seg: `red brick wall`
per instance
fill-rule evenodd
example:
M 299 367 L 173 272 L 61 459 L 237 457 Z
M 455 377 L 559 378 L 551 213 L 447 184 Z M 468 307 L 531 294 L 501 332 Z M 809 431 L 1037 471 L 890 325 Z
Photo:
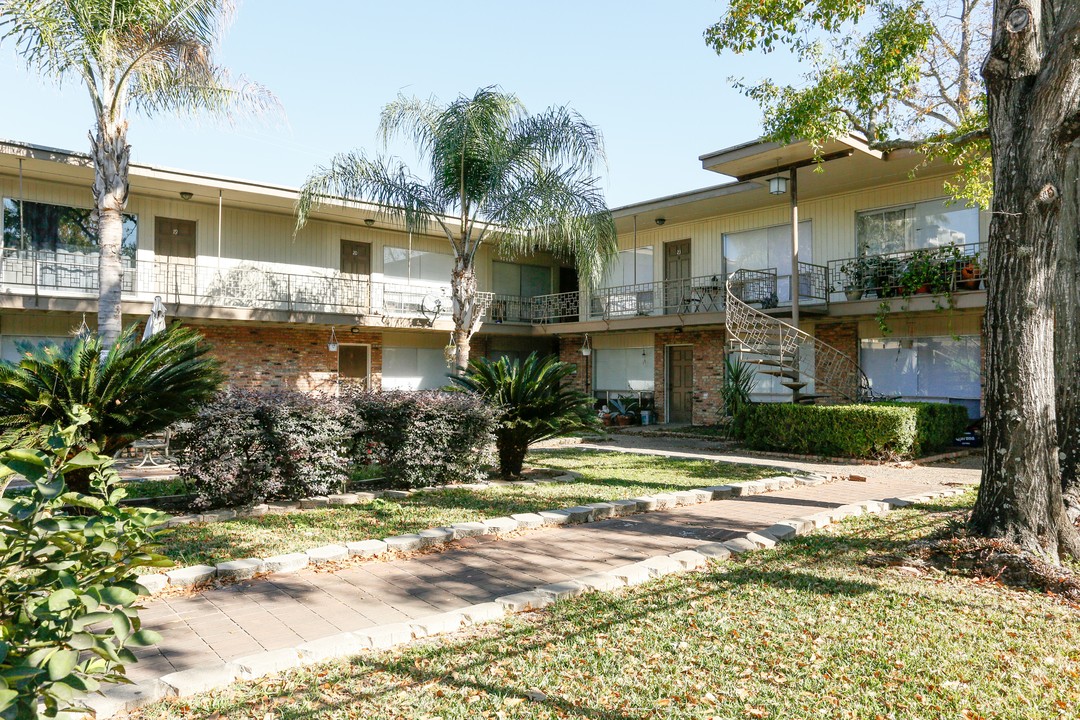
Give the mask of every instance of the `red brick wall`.
M 585 358 L 581 353 L 581 349 L 584 339 L 584 335 L 564 335 L 557 337 L 558 353 L 560 361 L 570 363 L 577 366 L 578 370 L 576 375 L 571 376 L 571 386 L 582 392 L 591 391 L 591 383 L 587 383 L 587 371 L 591 369 L 590 358 Z
M 285 388 L 308 392 L 317 390 L 332 391 L 337 387 L 338 356 L 327 349 L 330 327 L 302 325 L 291 326 L 243 325 L 196 326 L 211 346 L 213 355 L 221 361 L 229 385 L 248 388 Z M 357 334 L 349 333 L 347 327 L 344 331 L 338 330 L 339 343 L 370 344 L 371 387 L 376 390 L 381 387 L 382 340 L 380 332 L 365 331 Z
M 857 364 L 859 363 L 859 347 L 858 326 L 857 322 L 842 322 L 838 323 L 818 323 L 815 327 L 814 335 L 819 340 L 837 349 L 849 357 Z M 854 377 L 855 373 L 853 369 L 849 381 L 849 387 L 858 388 L 858 378 Z M 823 388 L 818 392 L 829 392 Z
M 665 410 L 666 345 L 693 345 L 693 367 L 694 389 L 692 397 L 692 425 L 716 425 L 723 408 L 722 396 L 724 347 L 726 342 L 726 332 L 723 328 L 706 330 L 657 332 L 655 336 L 655 389 L 656 406 L 660 422 L 666 422 Z

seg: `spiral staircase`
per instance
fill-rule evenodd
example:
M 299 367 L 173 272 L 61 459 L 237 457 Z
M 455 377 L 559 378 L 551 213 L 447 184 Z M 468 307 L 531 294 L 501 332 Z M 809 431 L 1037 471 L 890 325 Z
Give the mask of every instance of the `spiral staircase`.
M 855 361 L 844 353 L 794 326 L 751 306 L 743 298 L 751 298 L 767 306 L 767 299 L 771 297 L 775 307 L 775 292 L 763 292 L 770 277 L 761 271 L 739 270 L 729 276 L 726 283 L 726 326 L 729 337 L 729 351 L 742 353 L 746 363 L 758 366 L 758 373 L 779 378 L 782 385 L 792 391 L 794 403 L 846 404 L 870 400 L 872 393 L 868 380 Z M 812 382 L 813 388 L 811 392 L 804 391 Z

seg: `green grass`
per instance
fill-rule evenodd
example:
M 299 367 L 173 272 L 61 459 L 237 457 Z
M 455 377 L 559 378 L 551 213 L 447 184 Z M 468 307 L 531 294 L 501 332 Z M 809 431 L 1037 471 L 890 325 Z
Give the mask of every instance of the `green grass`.
M 537 452 L 530 457 L 531 463 L 580 472 L 583 477 L 576 483 L 544 483 L 533 486 L 500 486 L 477 490 L 454 489 L 425 493 L 403 500 L 383 500 L 351 506 L 177 527 L 163 535 L 164 553 L 179 564 L 188 565 L 247 557 L 264 557 L 301 550 L 325 544 L 398 535 L 460 522 L 624 498 L 653 493 L 769 476 L 779 472 L 766 468 L 708 461 L 676 460 L 651 456 L 576 450 Z
M 1046 596 L 936 572 L 915 576 L 890 568 L 871 568 L 859 563 L 870 552 L 896 552 L 912 540 L 937 533 L 973 495 L 895 512 L 887 516 L 853 519 L 816 534 L 698 573 L 666 578 L 614 594 L 594 593 L 451 637 L 245 683 L 215 693 L 159 703 L 136 714 L 139 720 L 175 720 L 207 717 L 342 720 L 349 718 L 584 718 L 602 720 L 621 718 L 726 718 L 1053 719 L 1073 717 L 1080 700 L 1080 612 Z M 527 699 L 531 688 L 544 693 L 544 700 Z

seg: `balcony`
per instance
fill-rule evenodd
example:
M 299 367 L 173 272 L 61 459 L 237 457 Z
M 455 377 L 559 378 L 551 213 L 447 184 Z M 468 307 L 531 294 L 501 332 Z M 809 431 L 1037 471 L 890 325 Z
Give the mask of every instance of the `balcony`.
M 829 292 L 831 300 L 854 302 L 865 299 L 883 299 L 921 295 L 951 295 L 958 293 L 980 291 L 986 278 L 984 267 L 985 261 L 980 244 L 975 243 L 848 258 L 828 262 Z
M 603 288 L 587 293 L 583 291 L 533 297 L 532 320 L 538 324 L 654 317 L 677 315 L 682 316 L 724 312 L 725 280 L 722 273 L 685 279 L 660 281 Z M 744 272 L 744 279 L 731 289 L 742 299 L 765 309 L 790 307 L 791 275 L 778 275 L 775 268 Z M 800 262 L 799 296 L 801 305 L 824 307 L 827 301 L 826 283 L 827 267 Z
M 158 295 L 185 315 L 203 315 L 196 308 L 270 311 L 283 315 L 345 315 L 359 317 L 379 316 L 386 325 L 394 320 L 431 322 L 450 319 L 451 303 L 448 286 L 374 282 L 367 276 L 308 273 L 286 273 L 246 263 L 220 268 L 167 259 L 140 262 L 129 258 L 124 261 L 123 300 L 148 302 Z M 97 254 L 61 251 L 26 251 L 9 248 L 0 251 L 0 296 L 26 296 L 88 301 L 96 298 L 98 290 L 98 258 Z M 531 300 L 482 292 L 479 303 L 496 323 L 531 323 Z

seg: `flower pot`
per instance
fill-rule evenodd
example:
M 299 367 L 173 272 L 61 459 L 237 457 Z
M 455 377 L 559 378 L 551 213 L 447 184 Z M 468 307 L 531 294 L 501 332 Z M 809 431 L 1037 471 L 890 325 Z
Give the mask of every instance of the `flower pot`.
M 982 273 L 981 268 L 977 267 L 972 262 L 962 267 L 960 273 L 961 279 L 958 284 L 960 289 L 967 290 L 978 290 L 980 286 Z
M 626 415 L 620 415 L 616 417 L 616 422 L 618 426 L 629 426 L 631 423 L 631 418 Z
M 604 426 L 612 426 L 612 418 L 610 414 L 605 414 L 600 417 Z
M 856 301 L 861 300 L 865 292 L 863 288 L 847 287 L 844 291 L 847 301 Z

